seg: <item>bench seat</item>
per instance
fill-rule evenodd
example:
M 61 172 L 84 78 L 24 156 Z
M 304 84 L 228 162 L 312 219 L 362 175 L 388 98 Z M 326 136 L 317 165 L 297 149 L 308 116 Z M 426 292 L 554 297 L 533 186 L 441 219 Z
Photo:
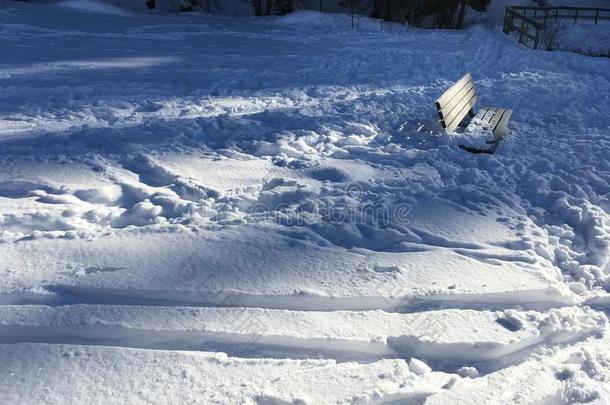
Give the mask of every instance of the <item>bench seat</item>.
M 503 137 L 507 131 L 508 123 L 512 114 L 512 110 L 492 107 L 486 107 L 479 110 L 479 111 L 472 120 L 471 123 L 476 122 L 483 126 L 484 129 L 492 131 L 496 139 Z

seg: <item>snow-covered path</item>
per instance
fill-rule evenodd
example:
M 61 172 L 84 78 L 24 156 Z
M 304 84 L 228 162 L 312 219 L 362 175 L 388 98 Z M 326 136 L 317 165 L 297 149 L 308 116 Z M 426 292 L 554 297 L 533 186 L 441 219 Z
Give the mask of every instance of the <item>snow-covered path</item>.
M 610 349 L 607 334 L 610 282 L 610 72 L 608 59 L 557 52 L 538 52 L 522 48 L 496 28 L 477 26 L 464 31 L 415 30 L 362 19 L 352 31 L 345 16 L 299 13 L 276 19 L 142 15 L 115 10 L 111 13 L 85 11 L 63 6 L 9 2 L 0 12 L 0 365 L 0 397 L 15 403 L 61 403 L 68 399 L 98 403 L 274 403 L 278 401 L 319 403 L 456 401 L 510 403 L 609 401 Z M 452 82 L 468 71 L 473 75 L 482 103 L 514 109 L 509 134 L 494 155 L 473 155 L 456 148 L 457 137 L 440 135 L 433 102 Z

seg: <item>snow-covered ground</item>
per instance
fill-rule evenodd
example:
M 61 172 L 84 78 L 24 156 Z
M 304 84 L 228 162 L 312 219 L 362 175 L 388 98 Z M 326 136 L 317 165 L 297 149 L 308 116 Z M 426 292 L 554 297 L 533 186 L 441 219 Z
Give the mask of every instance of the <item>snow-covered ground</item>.
M 53 4 L 5 2 L 0 11 L 0 397 L 3 403 L 439 403 L 607 403 L 610 399 L 610 344 L 607 321 L 610 298 L 610 73 L 608 59 L 526 49 L 495 26 L 476 25 L 464 31 L 418 30 L 361 18 L 353 31 L 348 16 L 301 12 L 276 19 L 197 15 L 152 15 L 83 0 Z M 465 138 L 458 134 L 442 135 L 433 101 L 467 71 L 473 75 L 482 106 L 489 105 L 513 109 L 509 133 L 494 155 L 471 155 L 455 146 Z
M 610 22 L 605 22 L 598 25 L 588 24 L 574 24 L 565 28 L 565 32 L 559 41 L 562 48 L 566 50 L 590 55 L 610 57 Z M 562 29 L 559 25 L 560 35 Z

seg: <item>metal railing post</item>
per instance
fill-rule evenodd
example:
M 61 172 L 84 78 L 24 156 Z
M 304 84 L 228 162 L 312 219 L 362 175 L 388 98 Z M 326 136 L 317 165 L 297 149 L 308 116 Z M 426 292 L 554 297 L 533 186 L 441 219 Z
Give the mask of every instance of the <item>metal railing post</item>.
M 525 19 L 521 18 L 521 23 L 519 31 L 519 43 L 526 45 L 528 45 L 524 42 L 525 34 L 526 23 Z

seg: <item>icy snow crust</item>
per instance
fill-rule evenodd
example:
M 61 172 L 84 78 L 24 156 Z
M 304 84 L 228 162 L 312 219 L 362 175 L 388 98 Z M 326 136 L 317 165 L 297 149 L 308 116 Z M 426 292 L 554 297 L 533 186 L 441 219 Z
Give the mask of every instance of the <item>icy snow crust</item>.
M 11 403 L 148 403 L 273 403 L 279 401 L 310 403 L 424 402 L 441 403 L 564 403 L 609 401 L 610 361 L 606 314 L 610 299 L 609 138 L 610 74 L 607 59 L 527 50 L 496 28 L 474 27 L 464 31 L 417 30 L 361 18 L 353 31 L 348 17 L 305 12 L 273 19 L 140 14 L 80 0 L 54 4 L 7 3 L 0 11 L 0 343 L 0 397 Z M 465 72 L 472 72 L 482 105 L 513 109 L 509 133 L 494 155 L 472 155 L 455 146 L 490 136 L 476 128 L 445 136 L 438 125 L 433 101 Z

